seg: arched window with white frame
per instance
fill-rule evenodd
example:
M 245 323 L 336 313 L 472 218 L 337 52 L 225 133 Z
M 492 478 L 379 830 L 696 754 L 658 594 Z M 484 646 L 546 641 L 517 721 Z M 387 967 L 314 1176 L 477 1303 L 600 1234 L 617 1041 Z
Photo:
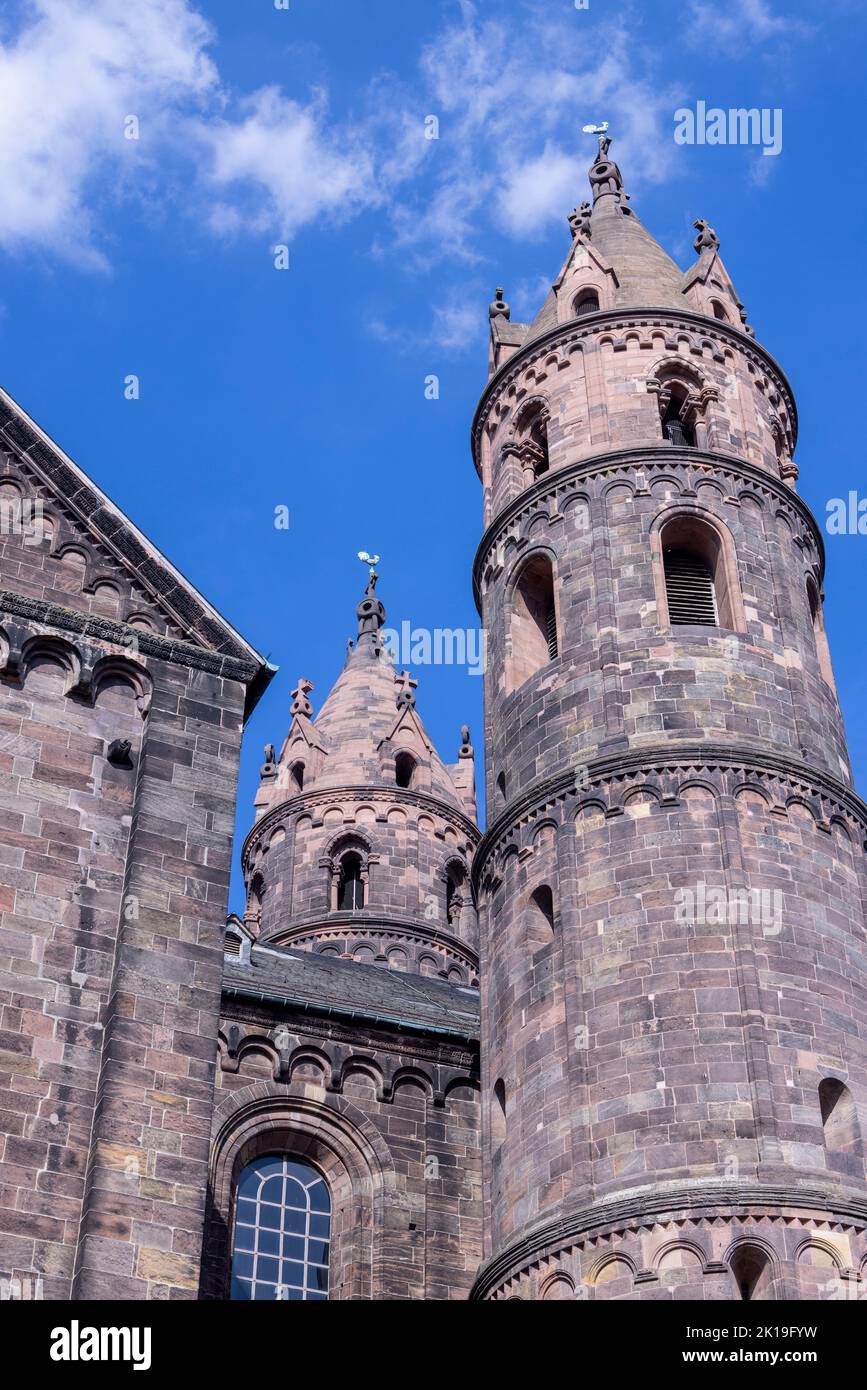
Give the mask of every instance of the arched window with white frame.
M 236 1191 L 232 1248 L 231 1299 L 250 1301 L 323 1301 L 328 1299 L 332 1204 L 328 1187 L 321 1173 L 309 1163 L 288 1155 L 263 1155 L 248 1163 L 241 1172 Z

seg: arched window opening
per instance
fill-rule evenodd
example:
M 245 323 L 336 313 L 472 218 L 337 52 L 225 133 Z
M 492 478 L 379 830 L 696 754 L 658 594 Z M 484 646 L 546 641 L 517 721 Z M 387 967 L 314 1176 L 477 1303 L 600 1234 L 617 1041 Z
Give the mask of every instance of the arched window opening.
M 516 420 L 514 434 L 514 445 L 521 465 L 525 486 L 549 470 L 548 421 L 548 410 L 543 402 L 533 402 L 528 405 Z
M 501 1077 L 495 1082 L 490 1109 L 491 1119 L 491 1136 L 492 1152 L 495 1153 L 502 1145 L 506 1137 L 506 1094 L 505 1083 Z
M 302 791 L 304 783 L 304 763 L 301 761 L 296 761 L 292 766 L 290 770 L 290 780 L 292 788 L 296 793 Z
M 339 866 L 337 904 L 338 910 L 347 911 L 357 911 L 364 907 L 364 885 L 362 873 L 362 863 L 360 855 L 354 851 L 349 851 L 342 856 Z
M 510 628 L 511 650 L 507 683 L 509 689 L 516 689 L 533 674 L 558 656 L 559 648 L 553 573 L 550 559 L 544 555 L 535 555 L 523 568 L 513 591 Z
M 712 309 L 715 318 L 723 322 L 729 322 L 729 317 L 723 305 L 718 300 L 712 300 Z
M 807 595 L 820 673 L 822 678 L 831 689 L 835 691 L 835 686 L 829 645 L 824 623 L 823 609 L 817 585 L 811 577 L 806 580 Z
M 600 305 L 598 292 L 594 289 L 584 289 L 577 296 L 574 303 L 574 317 L 580 317 L 599 311 Z
M 417 764 L 413 756 L 409 753 L 404 751 L 397 754 L 395 762 L 396 785 L 400 788 L 411 788 Z
M 448 923 L 453 926 L 459 923 L 464 901 L 463 888 L 466 876 L 464 871 L 458 864 L 451 864 L 447 870 L 446 883 L 446 914 Z
M 723 537 L 713 525 L 694 515 L 684 514 L 670 518 L 660 533 L 665 604 L 663 624 L 711 626 L 737 630 L 739 623 L 735 620 L 738 611 L 733 559 L 727 561 Z
M 536 950 L 550 944 L 554 937 L 555 927 L 555 917 L 553 893 L 551 887 L 546 884 L 536 888 L 529 898 L 528 907 L 527 937 L 530 948 Z
M 695 448 L 696 443 L 694 424 L 692 417 L 693 413 L 688 402 L 688 394 L 686 388 L 679 383 L 673 383 L 669 390 L 668 400 L 662 418 L 663 437 L 676 446 Z
M 819 1083 L 818 1092 L 826 1152 L 830 1157 L 843 1159 L 844 1163 L 832 1165 L 843 1168 L 852 1167 L 853 1172 L 859 1172 L 861 1168 L 860 1158 L 861 1146 L 857 1113 L 853 1097 L 847 1086 L 836 1078 L 825 1078 Z
M 232 1300 L 274 1301 L 323 1300 L 328 1299 L 331 1228 L 331 1199 L 325 1180 L 311 1164 L 286 1156 L 262 1156 L 247 1164 L 240 1174 L 236 1195 L 232 1252 L 231 1293 Z
M 738 1247 L 731 1257 L 730 1266 L 737 1288 L 739 1298 L 745 1301 L 756 1301 L 768 1296 L 771 1279 L 772 1267 L 769 1257 L 760 1247 L 745 1244 Z
M 261 873 L 256 872 L 253 876 L 250 887 L 250 892 L 249 911 L 253 913 L 257 918 L 260 916 L 263 902 L 266 891 L 265 881 Z

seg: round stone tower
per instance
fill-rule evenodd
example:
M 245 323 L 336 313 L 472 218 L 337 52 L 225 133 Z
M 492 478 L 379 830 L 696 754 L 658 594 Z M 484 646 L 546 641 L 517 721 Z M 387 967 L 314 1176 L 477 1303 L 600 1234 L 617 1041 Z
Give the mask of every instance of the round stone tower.
M 796 409 L 786 377 L 750 328 L 709 224 L 697 221 L 696 262 L 684 273 L 640 224 L 603 136 L 590 176 L 593 198 L 571 214 L 572 248 L 533 324 L 514 324 L 500 289 L 491 307 L 491 374 L 475 415 L 471 444 L 484 489 L 485 529 L 474 567 L 475 594 L 489 636 L 486 705 L 488 827 L 472 870 L 480 916 L 487 1245 L 477 1298 L 844 1298 L 864 1291 L 867 1194 L 862 1143 L 867 1117 L 864 805 L 854 792 L 822 618 L 823 542 L 817 523 L 795 492 Z
M 443 765 L 416 711 L 415 680 L 395 669 L 382 635 L 386 612 L 375 591 L 377 575 L 371 570 L 367 591 L 357 609 L 358 641 L 349 643 L 344 668 L 314 721 L 309 681 L 300 680 L 293 696 L 291 724 L 278 756 L 269 744 L 256 802 L 257 819 L 244 844 L 242 863 L 247 891 L 246 927 L 259 942 L 324 953 L 467 985 L 478 984 L 477 927 L 469 880 L 472 854 L 479 837 L 475 822 L 474 762 L 467 729 L 455 765 Z

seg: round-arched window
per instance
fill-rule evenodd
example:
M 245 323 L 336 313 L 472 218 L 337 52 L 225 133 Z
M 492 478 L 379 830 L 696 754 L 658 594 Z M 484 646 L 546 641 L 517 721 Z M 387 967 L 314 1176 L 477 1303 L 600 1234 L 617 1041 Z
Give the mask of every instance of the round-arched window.
M 237 1187 L 231 1273 L 231 1299 L 236 1300 L 324 1300 L 328 1298 L 331 1221 L 331 1198 L 323 1176 L 311 1164 L 285 1155 L 267 1155 L 255 1159 L 243 1168 Z

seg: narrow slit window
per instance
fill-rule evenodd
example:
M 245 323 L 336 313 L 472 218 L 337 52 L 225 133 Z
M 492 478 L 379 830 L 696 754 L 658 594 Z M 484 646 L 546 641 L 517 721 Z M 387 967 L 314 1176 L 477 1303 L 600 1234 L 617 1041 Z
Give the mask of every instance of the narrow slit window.
M 396 784 L 399 788 L 408 789 L 412 787 L 416 764 L 415 759 L 407 752 L 402 752 L 397 755 L 395 762 Z

